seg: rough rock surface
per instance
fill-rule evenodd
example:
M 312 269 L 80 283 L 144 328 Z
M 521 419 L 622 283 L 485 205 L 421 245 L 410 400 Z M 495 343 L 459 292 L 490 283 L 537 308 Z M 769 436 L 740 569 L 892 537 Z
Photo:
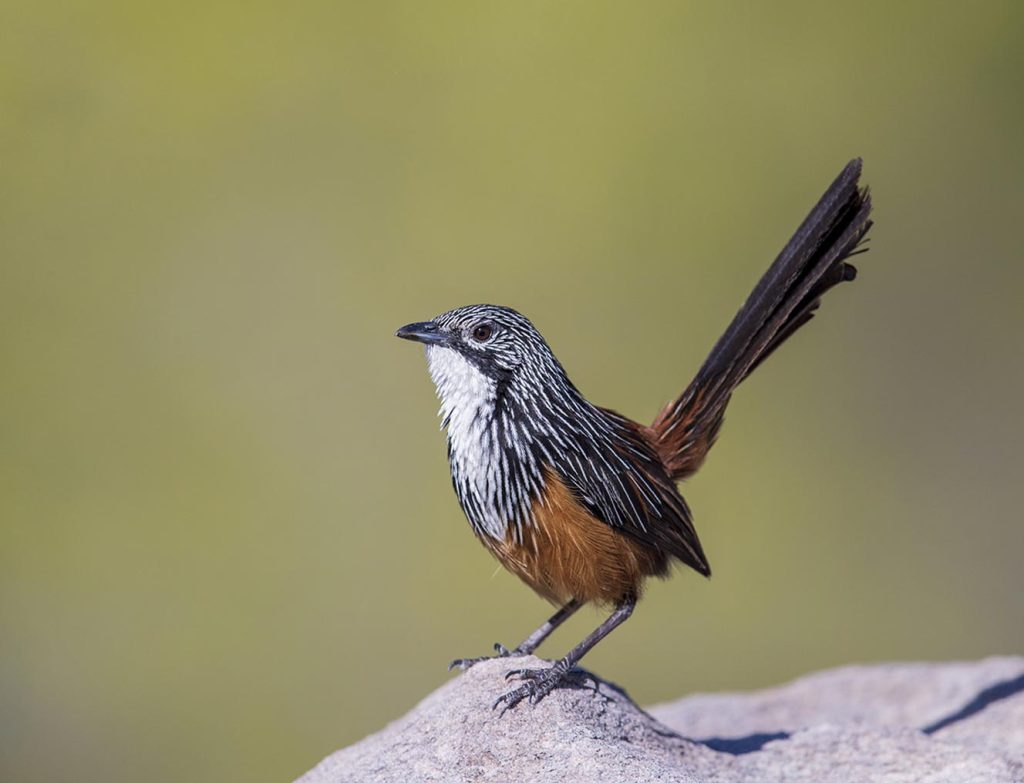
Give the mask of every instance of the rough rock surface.
M 558 690 L 534 707 L 525 703 L 503 714 L 490 708 L 495 698 L 509 688 L 503 677 L 510 667 L 543 665 L 536 659 L 486 661 L 444 685 L 404 716 L 376 734 L 330 756 L 301 778 L 298 783 L 341 783 L 345 781 L 517 781 L 575 783 L 598 781 L 712 781 L 719 783 L 794 781 L 835 782 L 1024 783 L 1024 657 L 1003 657 L 963 663 L 854 666 L 816 673 L 779 687 L 748 693 L 696 695 L 641 711 L 617 686 L 596 679 L 586 687 Z

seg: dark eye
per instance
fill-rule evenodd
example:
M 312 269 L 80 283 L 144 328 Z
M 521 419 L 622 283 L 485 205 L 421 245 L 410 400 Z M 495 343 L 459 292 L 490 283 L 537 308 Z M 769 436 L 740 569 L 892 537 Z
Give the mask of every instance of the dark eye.
M 486 342 L 493 335 L 493 327 L 487 323 L 481 323 L 473 328 L 471 335 L 474 340 L 478 342 Z

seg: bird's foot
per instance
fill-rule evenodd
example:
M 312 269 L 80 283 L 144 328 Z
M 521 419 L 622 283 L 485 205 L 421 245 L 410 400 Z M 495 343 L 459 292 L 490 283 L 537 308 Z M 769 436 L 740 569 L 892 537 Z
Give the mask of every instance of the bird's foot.
M 580 688 L 595 681 L 588 673 L 581 669 L 568 667 L 563 661 L 559 661 L 549 668 L 543 669 L 517 669 L 509 671 L 506 675 L 506 681 L 515 677 L 524 682 L 520 686 L 504 694 L 496 700 L 492 706 L 493 710 L 501 707 L 501 713 L 513 708 L 524 699 L 535 705 L 555 689 L 561 687 Z
M 472 658 L 462 658 L 454 660 L 449 664 L 448 669 L 450 671 L 457 668 L 463 671 L 467 670 L 476 664 L 484 661 L 498 658 L 517 657 L 527 654 L 517 649 L 510 650 L 500 643 L 494 643 L 494 649 L 497 654 L 493 656 L 484 656 Z

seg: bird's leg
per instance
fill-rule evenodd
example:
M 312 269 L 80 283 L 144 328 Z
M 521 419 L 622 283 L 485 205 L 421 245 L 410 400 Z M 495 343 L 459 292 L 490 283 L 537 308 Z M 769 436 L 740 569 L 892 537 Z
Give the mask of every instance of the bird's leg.
M 525 698 L 533 704 L 537 703 L 566 680 L 574 675 L 574 668 L 581 658 L 606 636 L 630 616 L 636 604 L 636 598 L 629 598 L 618 605 L 613 613 L 563 658 L 547 669 L 524 669 L 512 670 L 507 673 L 506 679 L 517 677 L 525 682 L 519 687 L 501 696 L 494 704 L 494 709 L 502 704 L 502 711 L 512 708 Z
M 455 668 L 465 670 L 484 660 L 488 660 L 493 657 L 508 657 L 529 655 L 556 629 L 577 611 L 583 603 L 573 598 L 519 644 L 514 649 L 510 650 L 500 643 L 495 643 L 494 648 L 498 655 L 464 659 L 457 659 L 449 665 L 449 671 Z
M 510 652 L 511 655 L 527 655 L 533 653 L 540 644 L 556 629 L 570 617 L 581 607 L 583 603 L 574 598 L 562 607 L 543 624 L 533 632 Z

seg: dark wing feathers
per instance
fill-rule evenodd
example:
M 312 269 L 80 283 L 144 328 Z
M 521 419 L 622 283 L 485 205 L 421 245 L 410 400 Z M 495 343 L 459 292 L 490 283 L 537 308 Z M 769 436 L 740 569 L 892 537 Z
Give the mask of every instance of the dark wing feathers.
M 573 449 L 553 450 L 553 468 L 577 498 L 595 517 L 635 539 L 674 557 L 703 574 L 710 575 L 710 569 L 693 524 L 691 512 L 640 427 L 626 418 L 610 410 L 596 409 L 611 436 L 575 442 Z

